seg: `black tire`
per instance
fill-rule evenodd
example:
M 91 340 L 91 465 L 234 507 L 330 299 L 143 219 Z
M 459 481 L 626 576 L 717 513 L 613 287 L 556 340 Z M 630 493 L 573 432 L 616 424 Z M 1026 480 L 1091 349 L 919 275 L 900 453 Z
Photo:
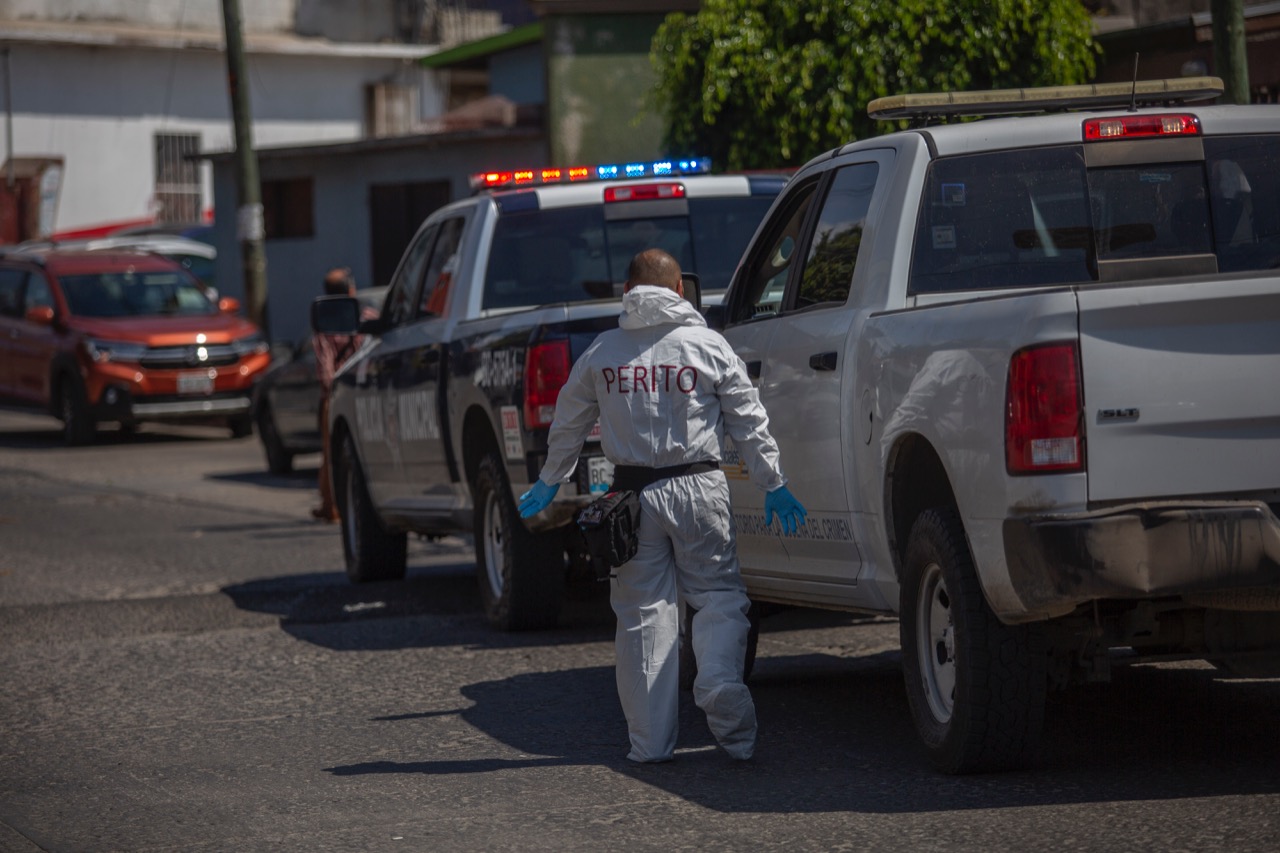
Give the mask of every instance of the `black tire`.
M 82 446 L 92 443 L 96 436 L 96 424 L 90 413 L 86 393 L 79 379 L 70 375 L 64 375 L 58 385 L 58 414 L 63 423 L 63 435 L 64 443 L 69 446 Z
M 228 425 L 232 437 L 237 439 L 247 437 L 251 435 L 253 431 L 253 421 L 252 416 L 247 414 L 230 417 L 228 420 Z
M 378 516 L 369 493 L 354 445 L 349 437 L 343 444 L 335 487 L 338 498 L 341 532 L 347 575 L 352 582 L 361 583 L 404 579 L 407 566 L 407 533 L 387 530 Z
M 1047 687 L 1047 656 L 1041 632 L 1033 626 L 1005 626 L 988 608 L 977 578 L 961 521 L 953 508 L 927 509 L 915 522 L 908 541 L 901 590 L 900 634 L 907 695 L 915 725 L 935 768 L 953 774 L 1009 769 L 1024 766 L 1034 759 L 1043 727 Z
M 501 458 L 494 452 L 481 459 L 473 484 L 476 573 L 486 616 L 493 626 L 504 631 L 531 630 L 552 627 L 558 622 L 565 589 L 565 551 L 559 530 L 538 534 L 529 532 L 519 517 Z
M 294 454 L 287 450 L 275 425 L 269 406 L 263 404 L 257 412 L 257 431 L 265 453 L 268 469 L 272 474 L 283 475 L 291 473 L 293 469 Z
M 692 645 L 692 618 L 695 611 L 686 605 L 682 608 L 679 656 L 679 683 L 682 690 L 691 691 L 697 674 L 697 664 Z M 750 625 L 744 657 L 743 682 L 748 683 L 752 674 L 757 654 L 761 615 L 761 606 L 753 601 L 747 614 Z

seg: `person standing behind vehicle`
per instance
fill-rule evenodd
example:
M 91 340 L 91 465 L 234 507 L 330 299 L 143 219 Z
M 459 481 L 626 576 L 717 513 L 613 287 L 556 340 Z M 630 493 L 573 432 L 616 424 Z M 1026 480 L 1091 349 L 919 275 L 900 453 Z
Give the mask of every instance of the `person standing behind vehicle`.
M 321 437 L 322 456 L 318 479 L 318 487 L 321 504 L 312 510 L 312 516 L 327 523 L 337 522 L 339 516 L 333 494 L 330 465 L 329 404 L 334 376 L 345 360 L 359 348 L 362 339 L 360 335 L 317 333 L 312 339 L 320 388 L 319 425 Z M 356 296 L 356 283 L 349 268 L 340 267 L 328 270 L 323 281 L 324 295 Z M 362 310 L 361 319 L 369 319 L 369 310 Z
M 630 736 L 629 759 L 639 762 L 671 761 L 678 736 L 678 647 L 680 599 L 693 609 L 692 642 L 698 670 L 693 694 L 719 744 L 732 758 L 744 760 L 753 756 L 757 726 L 754 705 L 743 678 L 749 603 L 739 569 L 727 481 L 719 466 L 724 433 L 730 435 L 746 463 L 753 483 L 766 491 L 766 525 L 776 512 L 781 529 L 793 534 L 807 513 L 787 488 L 766 414 L 740 360 L 720 333 L 708 329 L 702 315 L 683 298 L 683 284 L 677 259 L 657 248 L 638 253 L 629 265 L 619 329 L 601 334 L 576 363 L 559 397 L 548 440 L 548 457 L 536 484 L 520 498 L 519 511 L 526 519 L 547 507 L 574 468 L 584 441 L 598 419 L 604 453 L 616 466 L 614 488 L 638 491 L 642 508 L 636 557 L 615 570 L 610 599 L 617 618 L 616 681 Z

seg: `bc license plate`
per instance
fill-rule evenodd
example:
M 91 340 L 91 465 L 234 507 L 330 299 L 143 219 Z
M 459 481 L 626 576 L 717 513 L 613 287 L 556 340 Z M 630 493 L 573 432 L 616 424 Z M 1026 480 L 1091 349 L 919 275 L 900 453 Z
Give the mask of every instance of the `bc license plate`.
M 192 372 L 190 373 L 180 373 L 177 378 L 177 390 L 179 394 L 212 394 L 214 387 L 213 378 L 206 372 Z
M 614 475 L 614 465 L 607 459 L 603 457 L 592 457 L 587 460 L 588 464 L 589 491 L 593 495 L 599 495 L 607 493 L 612 483 Z

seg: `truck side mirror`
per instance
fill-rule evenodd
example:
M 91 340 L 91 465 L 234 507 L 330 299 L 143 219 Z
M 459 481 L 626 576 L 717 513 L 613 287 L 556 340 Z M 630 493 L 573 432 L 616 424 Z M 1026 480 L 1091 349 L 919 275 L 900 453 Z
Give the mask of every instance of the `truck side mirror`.
M 311 307 L 311 328 L 315 334 L 356 334 L 360 325 L 360 310 L 359 301 L 354 297 L 342 295 L 327 295 L 314 298 Z
M 693 305 L 693 307 L 701 312 L 702 308 L 700 286 L 700 280 L 697 274 L 689 272 L 682 272 L 681 275 L 684 291 L 684 298 Z

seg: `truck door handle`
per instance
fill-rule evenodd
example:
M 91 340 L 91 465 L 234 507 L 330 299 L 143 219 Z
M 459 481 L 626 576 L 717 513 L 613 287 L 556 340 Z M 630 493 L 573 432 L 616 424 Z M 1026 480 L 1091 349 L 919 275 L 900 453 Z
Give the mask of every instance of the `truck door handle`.
M 749 379 L 759 379 L 761 375 L 762 365 L 762 360 L 754 360 L 746 362 L 746 368 Z
M 809 359 L 809 366 L 816 371 L 833 371 L 837 368 L 838 358 L 838 354 L 834 351 L 812 354 Z

